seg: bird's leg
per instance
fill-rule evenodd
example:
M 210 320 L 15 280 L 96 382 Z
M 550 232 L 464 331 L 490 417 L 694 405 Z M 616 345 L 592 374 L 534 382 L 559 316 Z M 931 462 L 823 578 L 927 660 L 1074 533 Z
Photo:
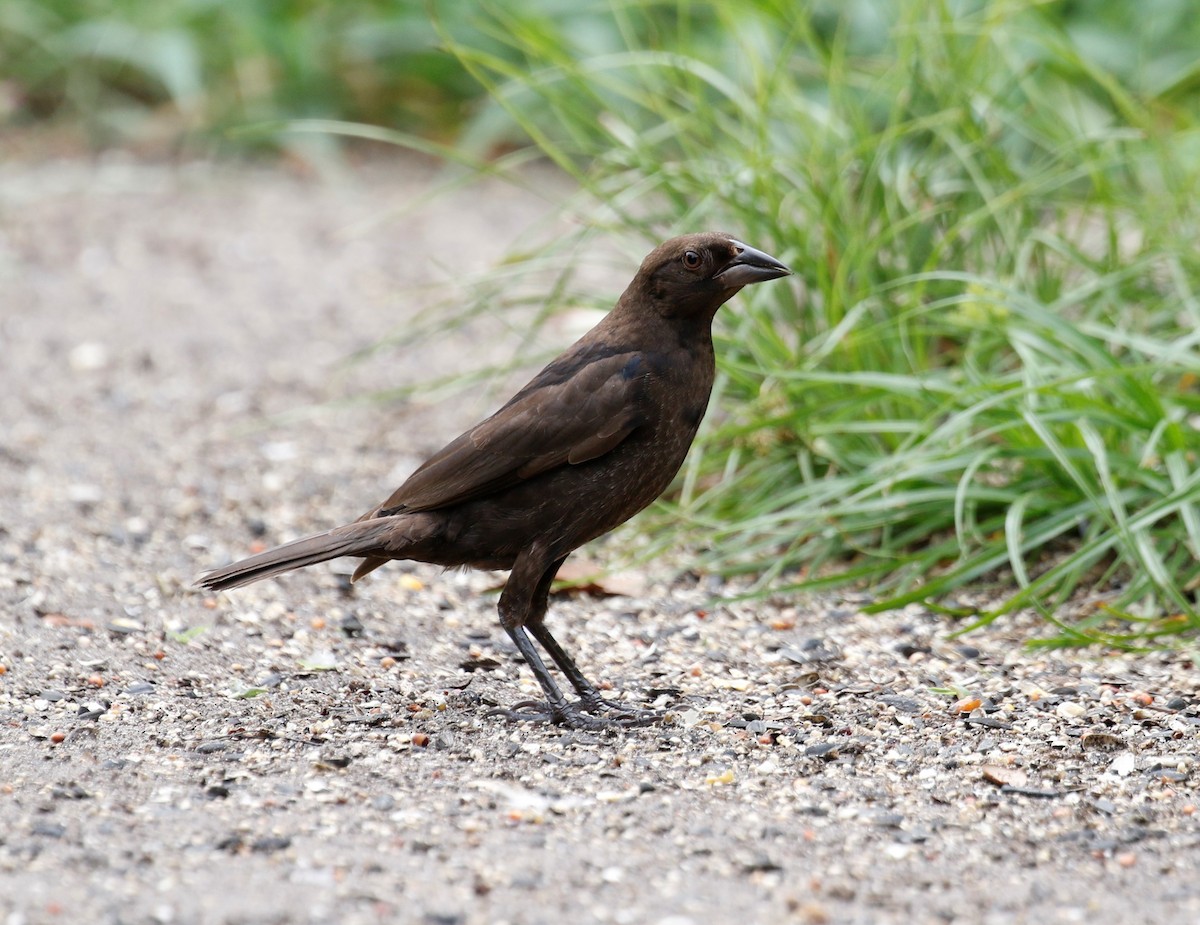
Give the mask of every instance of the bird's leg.
M 563 557 L 549 566 L 540 579 L 532 600 L 531 612 L 526 624 L 528 631 L 550 656 L 580 696 L 580 703 L 585 710 L 594 713 L 612 712 L 620 715 L 611 717 L 622 725 L 641 725 L 650 723 L 662 718 L 662 712 L 651 710 L 641 710 L 604 698 L 594 684 L 588 680 L 571 657 L 562 647 L 546 627 L 544 620 L 548 609 L 549 593 L 553 580 L 567 557 Z
M 547 721 L 575 728 L 609 728 L 618 724 L 589 716 L 576 704 L 567 701 L 534 646 L 526 629 L 531 616 L 537 615 L 539 604 L 543 615 L 549 587 L 558 565 L 549 570 L 549 580 L 544 576 L 548 568 L 543 557 L 537 556 L 535 550 L 526 550 L 515 562 L 498 604 L 500 622 L 531 669 L 546 698 L 543 711 L 522 709 L 531 704 L 519 704 L 511 710 L 492 711 L 509 719 Z M 572 664 L 576 675 L 582 676 Z
M 543 691 L 549 711 L 548 719 L 556 719 L 568 711 L 570 705 L 551 676 L 544 662 L 533 645 L 525 628 L 525 626 L 503 626 L 517 647 L 521 655 L 532 671 Z M 496 711 L 507 715 L 511 714 L 515 711 Z M 532 713 L 529 718 L 536 718 Z
M 528 630 L 547 652 L 580 695 L 580 705 L 590 713 L 613 713 L 612 719 L 622 726 L 645 725 L 661 720 L 664 714 L 659 711 L 634 708 L 622 703 L 605 699 L 599 691 L 582 673 L 574 661 L 562 648 L 543 623 L 539 622 L 528 625 Z

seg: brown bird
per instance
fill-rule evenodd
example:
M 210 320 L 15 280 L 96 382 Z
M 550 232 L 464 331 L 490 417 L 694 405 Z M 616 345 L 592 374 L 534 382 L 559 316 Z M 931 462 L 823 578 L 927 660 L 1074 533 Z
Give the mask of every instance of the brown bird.
M 570 552 L 622 524 L 666 490 L 681 465 L 706 411 L 715 374 L 711 323 L 717 310 L 744 286 L 785 276 L 792 272 L 778 260 L 719 232 L 672 238 L 649 254 L 613 309 L 596 326 L 548 366 L 492 416 L 471 428 L 425 462 L 386 500 L 353 523 L 286 544 L 202 575 L 196 585 L 207 590 L 231 589 L 288 570 L 343 556 L 361 557 L 353 581 L 392 559 L 416 560 L 440 565 L 511 570 L 498 603 L 499 621 L 533 671 L 547 702 L 519 704 L 505 716 L 590 728 L 643 723 L 659 715 L 605 700 L 545 627 L 551 581 Z M 562 671 L 581 699 L 568 702 L 530 640 L 531 634 Z

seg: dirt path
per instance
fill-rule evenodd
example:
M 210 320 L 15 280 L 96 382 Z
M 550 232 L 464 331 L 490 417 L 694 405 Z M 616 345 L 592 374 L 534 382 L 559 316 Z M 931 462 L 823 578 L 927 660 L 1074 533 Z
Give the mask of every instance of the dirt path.
M 554 616 L 581 663 L 628 694 L 677 702 L 676 724 L 609 737 L 501 724 L 486 711 L 532 693 L 534 685 L 494 626 L 494 578 L 393 565 L 350 591 L 338 570 L 316 570 L 213 598 L 186 590 L 199 567 L 358 514 L 481 410 L 468 400 L 443 409 L 328 402 L 453 371 L 466 354 L 509 348 L 480 328 L 346 367 L 341 362 L 500 257 L 514 237 L 546 216 L 548 205 L 497 183 L 454 194 L 393 224 L 373 221 L 433 183 L 431 167 L 407 162 L 369 165 L 332 184 L 260 168 L 167 167 L 112 158 L 0 167 L 0 843 L 0 921 L 126 923 L 771 923 L 1193 923 L 1200 920 L 1200 820 L 1196 813 L 1200 718 L 1195 667 L 1187 658 L 1036 655 L 1018 649 L 1025 625 L 951 641 L 942 622 L 918 610 L 867 619 L 841 599 L 724 606 L 712 600 L 720 585 L 649 582 L 633 596 L 560 598 Z M 982 699 L 978 711 L 956 716 L 944 687 Z

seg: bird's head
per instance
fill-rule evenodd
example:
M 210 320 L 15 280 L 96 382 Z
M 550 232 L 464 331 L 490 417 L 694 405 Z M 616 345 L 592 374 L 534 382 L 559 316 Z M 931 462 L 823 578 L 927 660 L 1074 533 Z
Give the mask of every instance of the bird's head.
M 648 300 L 663 315 L 669 317 L 698 316 L 711 318 L 718 308 L 745 286 L 789 275 L 792 271 L 777 259 L 753 248 L 722 232 L 709 232 L 676 237 L 663 243 L 645 258 L 626 295 Z

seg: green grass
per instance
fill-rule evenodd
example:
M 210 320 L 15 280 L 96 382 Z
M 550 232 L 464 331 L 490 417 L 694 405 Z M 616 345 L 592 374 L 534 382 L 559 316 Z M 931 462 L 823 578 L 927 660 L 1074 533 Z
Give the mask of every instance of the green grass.
M 127 142 L 169 132 L 197 147 L 224 145 L 226 129 L 262 120 L 305 117 L 349 118 L 439 134 L 454 133 L 479 89 L 452 57 L 440 50 L 423 1 L 413 0 L 318 4 L 300 0 L 165 0 L 149 4 L 134 0 L 6 0 L 0 7 L 0 81 L 16 104 L 7 119 L 18 124 L 58 117 L 83 126 L 98 143 Z M 244 147 L 250 136 L 242 136 L 235 146 Z
M 475 26 L 513 53 L 499 56 L 443 30 L 443 40 L 538 149 L 577 178 L 590 203 L 581 236 L 641 234 L 648 242 L 671 232 L 723 226 L 793 264 L 801 282 L 760 287 L 722 314 L 718 399 L 676 497 L 661 509 L 656 526 L 703 539 L 702 568 L 758 576 L 759 589 L 808 589 L 862 581 L 876 590 L 879 609 L 925 600 L 975 627 L 1019 608 L 1036 607 L 1051 624 L 1047 644 L 1151 645 L 1200 630 L 1195 590 L 1200 585 L 1199 338 L 1200 129 L 1197 125 L 1198 27 L 1183 3 L 1146 3 L 1132 22 L 1096 6 L 1022 3 L 762 3 L 608 4 L 628 47 L 606 55 L 584 55 L 562 34 L 526 29 L 498 3 Z M 990 583 L 992 607 L 971 607 L 964 592 Z M 662 34 L 663 10 L 672 12 L 671 33 Z
M 516 63 L 520 53 L 476 27 L 472 4 L 435 0 L 356 0 L 352 3 L 319 3 L 303 0 L 5 0 L 0 5 L 0 127 L 58 121 L 81 127 L 99 145 L 159 139 L 201 150 L 287 145 L 292 136 L 243 132 L 230 139 L 228 131 L 255 123 L 300 118 L 353 120 L 445 139 L 456 138 L 485 92 L 440 44 L 429 11 L 436 10 L 442 24 L 479 49 Z M 606 9 L 566 0 L 540 0 L 518 5 L 526 29 L 573 35 L 594 53 L 619 47 L 622 38 Z M 511 142 L 508 121 L 488 128 L 485 118 L 474 123 L 489 145 L 503 147 Z

